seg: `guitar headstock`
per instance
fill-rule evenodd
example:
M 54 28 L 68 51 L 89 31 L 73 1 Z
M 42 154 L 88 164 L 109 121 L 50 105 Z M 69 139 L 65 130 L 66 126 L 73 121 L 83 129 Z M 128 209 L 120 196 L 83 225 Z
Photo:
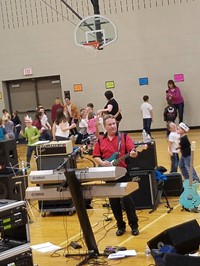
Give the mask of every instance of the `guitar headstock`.
M 191 144 L 191 151 L 194 151 L 196 146 L 196 141 L 192 141 Z
M 138 145 L 135 150 L 139 152 L 143 152 L 142 151 L 147 149 L 148 148 L 148 144 L 140 144 L 142 145 Z

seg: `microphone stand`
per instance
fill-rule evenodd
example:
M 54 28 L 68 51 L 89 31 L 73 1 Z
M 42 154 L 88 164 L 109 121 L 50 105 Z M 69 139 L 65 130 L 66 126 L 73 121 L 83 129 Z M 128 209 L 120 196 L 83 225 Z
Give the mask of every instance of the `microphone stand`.
M 55 169 L 57 171 L 63 168 L 67 169 L 65 168 L 67 168 L 66 164 L 72 157 L 76 156 L 76 155 L 79 151 L 80 149 L 81 151 L 81 147 L 79 147 L 75 149 L 72 153 L 68 155 L 67 159 Z

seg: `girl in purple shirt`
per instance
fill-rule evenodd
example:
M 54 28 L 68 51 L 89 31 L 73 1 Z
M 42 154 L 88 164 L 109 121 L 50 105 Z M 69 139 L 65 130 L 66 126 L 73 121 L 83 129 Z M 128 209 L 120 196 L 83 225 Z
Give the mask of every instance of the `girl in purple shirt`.
M 176 109 L 178 112 L 179 119 L 179 123 L 181 123 L 183 120 L 184 104 L 184 100 L 181 94 L 180 88 L 176 86 L 173 80 L 169 80 L 168 83 L 168 89 L 166 91 L 166 98 L 167 100 L 171 100 L 173 105 Z

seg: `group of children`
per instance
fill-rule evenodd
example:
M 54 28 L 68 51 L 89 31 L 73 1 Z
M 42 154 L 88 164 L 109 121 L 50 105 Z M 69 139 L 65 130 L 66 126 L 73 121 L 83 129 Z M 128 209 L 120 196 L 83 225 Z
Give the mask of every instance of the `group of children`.
M 184 122 L 180 122 L 177 128 L 175 121 L 177 117 L 177 110 L 173 104 L 172 99 L 167 98 L 168 106 L 164 110 L 163 117 L 164 115 L 164 120 L 167 124 L 168 151 L 170 155 L 171 162 L 171 166 L 170 173 L 177 172 L 179 166 L 184 179 L 189 179 L 190 170 L 191 156 L 191 145 L 187 135 L 189 128 Z M 143 119 L 143 128 L 151 137 L 151 123 L 153 119 L 153 107 L 149 102 L 149 98 L 146 94 L 143 98 L 143 102 L 141 106 L 141 111 Z M 200 180 L 193 166 L 192 165 L 193 170 L 192 171 L 193 180 L 196 182 L 200 182 Z M 179 160 L 179 150 L 181 154 L 181 158 Z
M 89 103 L 86 108 L 82 108 L 80 112 L 79 129 L 78 137 L 77 138 L 75 142 L 77 144 L 83 144 L 85 139 L 87 139 L 88 151 L 86 151 L 90 154 L 92 154 L 94 142 L 98 140 L 97 139 L 99 132 L 99 124 L 100 126 L 102 120 L 101 119 L 99 115 L 95 115 L 93 108 L 94 107 L 92 103 Z M 27 163 L 26 167 L 30 169 L 30 163 L 33 152 L 35 152 L 36 148 L 35 143 L 39 140 L 41 140 L 41 137 L 48 128 L 45 128 L 41 124 L 42 117 L 46 116 L 44 112 L 41 112 L 41 107 L 40 105 L 39 114 L 39 119 L 38 121 L 41 127 L 40 129 L 36 124 L 36 120 L 33 121 L 31 117 L 27 116 L 24 118 L 25 126 L 25 131 L 21 130 L 20 132 L 21 136 L 27 139 L 28 141 L 27 146 L 27 150 L 26 159 Z M 50 127 L 48 129 L 52 129 L 48 122 L 46 117 L 45 121 L 45 125 Z M 36 112 L 36 116 L 37 114 L 39 112 Z M 60 110 L 59 108 L 57 112 Z
M 171 167 L 170 172 L 177 172 L 179 166 L 184 179 L 189 179 L 191 155 L 191 151 L 190 142 L 187 135 L 189 127 L 181 121 L 178 126 L 174 123 L 177 116 L 177 112 L 169 98 L 168 100 L 168 105 L 164 111 L 164 119 L 167 123 L 168 153 L 169 151 L 171 162 Z M 74 144 L 86 144 L 88 148 L 87 153 L 92 155 L 93 147 L 98 138 L 100 132 L 104 132 L 102 114 L 95 114 L 94 110 L 94 106 L 92 103 L 88 103 L 86 107 L 81 109 L 79 115 L 79 119 L 77 125 L 79 129 L 78 135 Z M 30 162 L 33 151 L 37 148 L 34 144 L 43 136 L 49 140 L 52 138 L 48 133 L 51 128 L 43 107 L 39 106 L 38 112 L 39 116 L 37 121 L 28 116 L 26 116 L 24 120 L 25 124 L 25 131 L 21 130 L 21 121 L 16 121 L 18 129 L 17 133 L 19 136 L 19 133 L 28 140 L 27 153 L 27 167 L 30 167 Z M 149 98 L 146 94 L 143 98 L 143 104 L 141 105 L 141 109 L 143 120 L 143 127 L 149 135 L 151 134 L 150 129 L 153 116 L 153 108 L 149 102 Z M 9 139 L 8 135 L 5 129 L 2 125 L 2 119 L 0 119 L 0 140 Z M 193 180 L 199 182 L 199 178 L 193 166 Z M 179 160 L 179 150 L 181 154 L 181 158 Z M 38 123 L 40 124 L 40 128 L 38 127 Z M 2 114 L 6 117 L 8 115 Z M 64 112 L 64 105 L 63 110 Z
M 78 144 L 84 144 L 88 145 L 88 150 L 85 152 L 88 153 L 90 155 L 92 155 L 93 147 L 95 142 L 96 142 L 99 135 L 99 132 L 104 131 L 103 126 L 103 119 L 101 115 L 99 114 L 95 114 L 94 110 L 94 106 L 92 103 L 88 103 L 86 107 L 87 108 L 82 108 L 80 111 L 80 112 L 79 133 L 75 143 Z M 100 128 L 101 126 L 101 130 Z
M 169 132 L 168 141 L 168 151 L 170 155 L 171 161 L 171 171 L 169 172 L 177 172 L 179 166 L 181 172 L 184 179 L 189 179 L 190 174 L 191 160 L 191 145 L 187 135 L 189 128 L 184 122 L 179 123 L 178 128 L 174 122 L 168 122 L 167 126 L 170 133 Z M 192 175 L 193 181 L 198 182 L 200 182 L 200 180 L 192 164 Z M 181 154 L 181 158 L 179 160 L 179 149 Z

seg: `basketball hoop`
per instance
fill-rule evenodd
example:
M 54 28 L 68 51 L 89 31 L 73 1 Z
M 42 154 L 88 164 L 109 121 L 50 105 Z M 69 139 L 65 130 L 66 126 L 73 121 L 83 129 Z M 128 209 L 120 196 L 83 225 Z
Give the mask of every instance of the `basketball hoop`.
M 83 44 L 84 47 L 89 54 L 93 54 L 93 55 L 95 54 L 96 56 L 96 53 L 98 50 L 100 46 L 100 42 L 96 41 L 91 41 L 93 42 L 88 42 Z

